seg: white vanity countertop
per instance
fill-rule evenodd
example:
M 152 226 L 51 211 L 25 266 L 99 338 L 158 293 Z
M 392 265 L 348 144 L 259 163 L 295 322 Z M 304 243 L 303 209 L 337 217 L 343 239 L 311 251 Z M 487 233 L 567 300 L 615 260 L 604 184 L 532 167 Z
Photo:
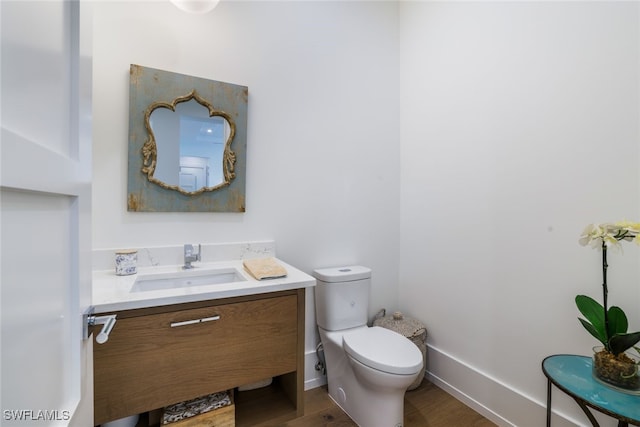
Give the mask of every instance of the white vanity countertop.
M 315 286 L 316 282 L 313 277 L 280 260 L 276 260 L 287 270 L 287 276 L 281 278 L 257 280 L 247 273 L 242 264 L 242 260 L 194 263 L 194 270 L 203 271 L 209 269 L 234 268 L 247 280 L 229 283 L 198 286 L 192 286 L 170 289 L 139 292 L 130 292 L 138 275 L 165 273 L 175 273 L 183 271 L 181 265 L 169 265 L 149 267 L 138 267 L 138 274 L 126 276 L 117 276 L 114 270 L 93 271 L 93 294 L 92 298 L 95 314 L 125 310 L 233 297 L 267 293 Z

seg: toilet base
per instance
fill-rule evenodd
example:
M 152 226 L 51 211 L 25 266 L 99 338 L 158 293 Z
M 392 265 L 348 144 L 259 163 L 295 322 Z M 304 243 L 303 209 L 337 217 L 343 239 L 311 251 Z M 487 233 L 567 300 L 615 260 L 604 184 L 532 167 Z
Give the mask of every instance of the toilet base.
M 379 399 L 370 400 L 366 405 L 361 405 L 347 404 L 349 397 L 342 388 L 337 388 L 335 395 L 328 394 L 332 401 L 360 427 L 403 427 L 404 411 L 404 393 L 400 402 L 393 402 L 389 400 L 374 402 Z M 386 396 L 392 399 L 393 396 Z M 376 411 L 371 409 L 376 407 Z
M 343 350 L 341 340 L 333 334 L 320 330 L 321 339 L 323 343 L 326 361 L 329 396 L 359 427 L 402 427 L 404 416 L 404 397 L 407 387 L 414 381 L 418 374 L 405 376 L 389 375 L 379 372 L 375 376 L 378 380 L 372 383 L 369 368 L 350 359 Z

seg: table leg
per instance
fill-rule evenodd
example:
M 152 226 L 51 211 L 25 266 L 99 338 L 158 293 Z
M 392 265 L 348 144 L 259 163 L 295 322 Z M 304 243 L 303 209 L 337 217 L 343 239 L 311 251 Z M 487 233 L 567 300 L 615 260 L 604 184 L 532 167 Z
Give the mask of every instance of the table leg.
M 574 399 L 586 415 L 592 424 L 593 427 L 600 427 L 599 424 L 593 415 L 580 399 L 574 397 Z
M 552 384 L 550 379 L 548 379 L 547 383 L 547 418 L 546 425 L 547 427 L 551 427 L 551 400 Z

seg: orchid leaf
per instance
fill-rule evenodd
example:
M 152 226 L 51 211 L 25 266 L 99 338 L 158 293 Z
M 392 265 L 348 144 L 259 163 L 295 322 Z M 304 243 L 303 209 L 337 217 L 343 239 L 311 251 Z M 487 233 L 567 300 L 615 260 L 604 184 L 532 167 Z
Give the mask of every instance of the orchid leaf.
M 607 341 L 603 334 L 595 328 L 592 324 L 587 321 L 583 319 L 579 318 L 579 320 L 587 331 L 595 338 L 603 344 L 603 345 L 607 346 Z
M 612 337 L 617 334 L 623 334 L 627 333 L 628 327 L 628 321 L 626 316 L 623 310 L 616 306 L 611 306 L 608 311 L 608 337 Z
M 614 335 L 609 341 L 609 348 L 611 352 L 615 355 L 619 354 L 634 346 L 636 343 L 640 342 L 640 330 L 639 332 L 619 334 Z
M 604 314 L 604 309 L 602 305 L 589 296 L 579 295 L 574 298 L 578 309 L 587 320 L 579 319 L 587 331 L 591 333 L 592 335 L 606 346 L 608 341 L 607 333 L 605 329 Z

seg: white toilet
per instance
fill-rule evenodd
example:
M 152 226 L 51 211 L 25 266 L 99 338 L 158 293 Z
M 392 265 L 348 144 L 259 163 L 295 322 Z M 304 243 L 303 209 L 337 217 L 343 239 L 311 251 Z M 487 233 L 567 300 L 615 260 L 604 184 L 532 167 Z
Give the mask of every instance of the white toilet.
M 372 270 L 361 265 L 314 270 L 314 276 L 317 280 L 315 292 L 316 318 L 325 357 L 329 395 L 360 427 L 403 427 L 404 394 L 420 373 L 423 363 L 422 353 L 415 344 L 401 334 L 382 327 L 367 327 L 369 289 Z

